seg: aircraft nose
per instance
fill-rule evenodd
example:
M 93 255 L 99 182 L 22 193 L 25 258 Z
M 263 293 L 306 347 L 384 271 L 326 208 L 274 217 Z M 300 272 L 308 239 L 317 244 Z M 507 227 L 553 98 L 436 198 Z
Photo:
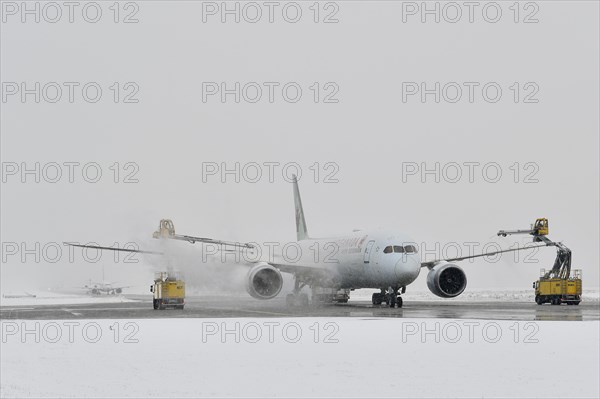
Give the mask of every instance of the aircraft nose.
M 399 281 L 400 285 L 407 285 L 411 283 L 418 277 L 421 267 L 420 261 L 417 256 L 413 255 L 403 255 L 397 262 L 395 266 L 395 270 L 396 276 Z

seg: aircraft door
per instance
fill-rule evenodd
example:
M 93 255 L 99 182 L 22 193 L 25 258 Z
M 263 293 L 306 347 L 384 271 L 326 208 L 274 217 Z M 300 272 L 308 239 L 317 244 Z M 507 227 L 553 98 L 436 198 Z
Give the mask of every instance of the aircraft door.
M 364 256 L 364 263 L 367 264 L 370 262 L 370 258 L 373 246 L 374 246 L 375 242 L 374 240 L 370 240 L 365 247 Z

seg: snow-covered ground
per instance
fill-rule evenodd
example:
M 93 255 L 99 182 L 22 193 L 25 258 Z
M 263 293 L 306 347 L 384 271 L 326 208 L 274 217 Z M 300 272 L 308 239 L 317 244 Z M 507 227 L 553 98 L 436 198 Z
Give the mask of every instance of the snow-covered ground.
M 0 386 L 3 397 L 303 397 L 599 397 L 599 322 L 531 322 L 436 319 L 324 318 L 278 319 L 154 319 L 136 320 L 2 321 L 2 341 Z
M 80 294 L 79 295 L 58 293 L 49 291 L 47 292 L 29 291 L 26 293 L 17 293 L 3 294 L 0 298 L 0 306 L 21 306 L 44 305 L 52 305 L 59 304 L 63 305 L 82 304 L 104 303 L 127 302 L 133 301 L 121 295 L 100 295 L 96 296 Z

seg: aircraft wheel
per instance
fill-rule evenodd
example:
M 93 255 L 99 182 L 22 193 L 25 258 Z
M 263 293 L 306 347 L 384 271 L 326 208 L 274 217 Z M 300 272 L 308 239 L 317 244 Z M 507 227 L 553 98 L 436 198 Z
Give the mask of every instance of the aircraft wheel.
M 382 301 L 382 295 L 379 293 L 373 293 L 372 296 L 372 304 L 375 305 L 381 305 Z
M 403 304 L 403 300 L 401 296 L 398 296 L 397 299 L 397 306 L 398 308 L 402 308 Z

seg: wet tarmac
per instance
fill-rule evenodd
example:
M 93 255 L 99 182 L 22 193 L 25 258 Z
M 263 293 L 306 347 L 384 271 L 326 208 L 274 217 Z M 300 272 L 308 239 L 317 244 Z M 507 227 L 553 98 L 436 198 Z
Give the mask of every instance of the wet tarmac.
M 527 302 L 493 301 L 486 302 L 448 301 L 411 301 L 405 298 L 403 308 L 394 308 L 372 305 L 370 301 L 353 300 L 345 304 L 312 305 L 305 307 L 287 307 L 283 297 L 261 302 L 244 296 L 237 297 L 217 296 L 186 297 L 185 310 L 166 309 L 162 310 L 153 310 L 151 297 L 143 296 L 127 295 L 126 298 L 134 301 L 115 303 L 107 303 L 55 305 L 5 306 L 0 308 L 0 319 L 46 320 L 67 319 L 134 319 L 157 318 L 261 318 L 306 317 L 410 318 L 436 318 L 537 321 L 548 320 L 577 321 L 589 321 L 600 320 L 600 306 L 598 302 L 583 302 L 577 306 L 554 306 L 549 304 L 539 305 Z

